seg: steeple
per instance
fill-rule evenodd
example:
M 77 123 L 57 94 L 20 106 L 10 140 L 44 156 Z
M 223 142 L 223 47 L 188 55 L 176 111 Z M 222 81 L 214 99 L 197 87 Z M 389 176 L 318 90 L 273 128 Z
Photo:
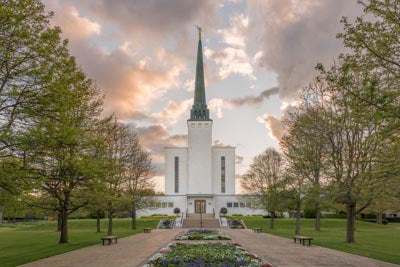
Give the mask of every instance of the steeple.
M 198 49 L 197 54 L 196 75 L 195 80 L 194 103 L 191 110 L 191 115 L 190 120 L 210 120 L 209 115 L 209 111 L 206 104 L 204 74 L 203 60 L 202 45 L 201 37 L 202 29 L 198 26 L 196 26 L 199 34 Z

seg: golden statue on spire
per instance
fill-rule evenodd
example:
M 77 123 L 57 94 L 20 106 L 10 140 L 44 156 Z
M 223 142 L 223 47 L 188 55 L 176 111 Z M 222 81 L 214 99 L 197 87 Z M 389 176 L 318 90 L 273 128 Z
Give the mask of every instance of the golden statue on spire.
M 201 40 L 201 38 L 202 28 L 200 26 L 196 25 L 194 26 L 197 28 L 199 36 L 199 40 Z

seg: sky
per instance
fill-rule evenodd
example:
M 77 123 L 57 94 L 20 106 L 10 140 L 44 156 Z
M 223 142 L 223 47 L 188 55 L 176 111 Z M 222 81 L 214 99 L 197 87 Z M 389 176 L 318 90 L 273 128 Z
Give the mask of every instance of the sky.
M 271 147 L 279 148 L 279 138 L 284 134 L 281 122 L 284 115 L 296 101 L 302 88 L 312 81 L 317 63 L 331 65 L 339 53 L 345 52 L 341 40 L 336 39 L 336 34 L 344 30 L 340 20 L 344 16 L 349 17 L 351 21 L 363 11 L 354 0 L 193 0 L 44 0 L 47 11 L 54 11 L 52 25 L 61 27 L 63 37 L 69 40 L 69 48 L 77 63 L 105 94 L 104 105 L 104 114 L 114 114 L 122 121 L 132 126 L 137 132 L 144 148 L 151 154 L 159 190 L 163 190 L 164 146 L 187 146 L 187 121 L 193 101 L 195 70 L 198 34 L 195 25 L 200 25 L 204 31 L 202 36 L 206 83 L 206 97 L 213 125 L 213 139 L 216 146 L 236 146 L 236 163 L 237 185 L 241 174 L 245 173 L 254 156 Z

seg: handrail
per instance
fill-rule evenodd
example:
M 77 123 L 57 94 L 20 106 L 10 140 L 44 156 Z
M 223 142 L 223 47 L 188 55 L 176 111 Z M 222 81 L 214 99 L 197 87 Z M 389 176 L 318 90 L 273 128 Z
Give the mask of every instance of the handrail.
M 183 220 L 184 212 L 182 212 L 180 226 L 181 224 L 181 228 L 183 225 Z
M 200 228 L 204 228 L 201 226 L 203 225 L 202 222 L 202 212 L 200 209 Z

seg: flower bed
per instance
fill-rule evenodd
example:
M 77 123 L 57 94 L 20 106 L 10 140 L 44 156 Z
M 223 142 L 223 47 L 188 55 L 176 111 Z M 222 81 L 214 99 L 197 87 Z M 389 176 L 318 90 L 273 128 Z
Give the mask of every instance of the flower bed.
M 160 250 L 160 252 L 151 257 L 148 263 L 143 267 L 165 267 L 182 266 L 195 267 L 199 266 L 208 267 L 214 266 L 223 267 L 234 267 L 238 266 L 257 267 L 266 267 L 271 265 L 261 263 L 263 261 L 236 243 L 176 243 L 174 244 L 170 244 Z
M 223 233 L 220 232 L 212 229 L 190 229 L 178 235 L 175 239 L 178 240 L 230 240 L 230 238 Z
M 157 228 L 162 229 L 173 229 L 175 222 L 175 220 L 171 219 L 163 219 L 165 220 L 160 220 L 159 227 Z
M 229 227 L 232 229 L 243 229 L 245 228 L 241 220 L 237 219 L 229 219 L 228 222 Z

